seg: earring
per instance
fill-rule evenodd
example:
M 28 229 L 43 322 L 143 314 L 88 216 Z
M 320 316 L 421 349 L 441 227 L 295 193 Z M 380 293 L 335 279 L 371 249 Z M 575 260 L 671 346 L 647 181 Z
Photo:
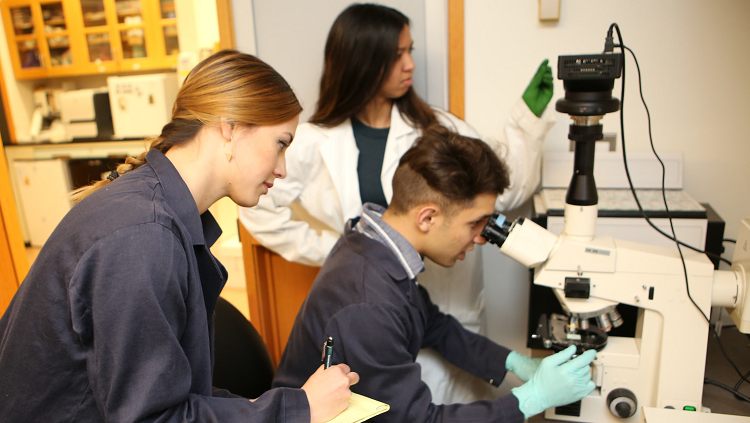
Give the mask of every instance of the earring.
M 226 153 L 227 162 L 231 162 L 232 157 L 232 153 L 230 152 L 231 153 Z M 233 138 L 230 134 L 230 142 L 233 142 Z

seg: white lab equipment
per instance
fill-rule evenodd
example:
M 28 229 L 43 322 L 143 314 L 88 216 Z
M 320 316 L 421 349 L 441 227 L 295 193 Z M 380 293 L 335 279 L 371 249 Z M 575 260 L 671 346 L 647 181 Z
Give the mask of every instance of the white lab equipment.
M 67 134 L 70 139 L 94 139 L 107 140 L 113 136 L 113 125 L 109 95 L 107 87 L 92 89 L 85 89 L 66 91 L 60 94 L 61 119 L 66 129 Z
M 499 245 L 502 252 L 535 270 L 534 284 L 553 288 L 568 317 L 557 329 L 558 320 L 550 319 L 549 326 L 540 331 L 546 345 L 554 349 L 561 349 L 571 344 L 600 350 L 594 365 L 594 380 L 598 388 L 575 406 L 547 410 L 546 418 L 571 421 L 628 422 L 643 422 L 642 407 L 651 407 L 702 410 L 703 381 L 709 325 L 706 319 L 712 305 L 726 307 L 741 332 L 750 333 L 750 297 L 747 286 L 750 267 L 750 253 L 741 247 L 750 240 L 750 218 L 743 220 L 731 271 L 717 271 L 705 255 L 684 249 L 690 296 L 696 304 L 690 300 L 680 254 L 674 249 L 613 239 L 608 236 L 594 236 L 586 240 L 564 234 L 557 237 L 528 219 L 521 218 L 507 226 L 507 239 Z M 602 336 L 618 318 L 614 307 L 619 304 L 627 304 L 639 308 L 636 337 Z M 593 318 L 597 319 L 598 329 L 581 324 Z M 532 238 L 523 242 L 518 238 Z
M 18 140 L 21 142 L 41 142 L 45 141 L 56 142 L 65 141 L 65 135 L 64 128 L 59 119 L 60 118 L 59 97 L 62 91 L 58 89 L 50 89 L 40 88 L 35 90 L 33 96 L 35 109 L 32 115 L 29 131 L 29 139 Z
M 173 107 L 179 87 L 176 72 L 169 73 L 129 76 L 115 76 L 107 78 L 111 111 L 114 129 L 114 137 L 119 139 L 128 138 L 142 138 L 160 135 L 163 127 L 170 121 Z
M 70 177 L 67 160 L 61 159 L 50 159 L 48 160 L 18 160 L 13 162 L 15 170 L 19 193 L 25 220 L 28 226 L 30 244 L 35 247 L 42 247 L 55 228 L 72 206 L 68 195 L 71 190 Z
M 593 365 L 592 377 L 597 387 L 589 395 L 570 405 L 548 409 L 545 413 L 547 419 L 587 422 L 645 422 L 645 408 L 704 411 L 702 401 L 710 306 L 726 307 L 741 332 L 750 333 L 750 297 L 748 289 L 750 218 L 742 220 L 731 271 L 718 271 L 705 254 L 682 248 L 682 257 L 677 249 L 618 240 L 610 236 L 597 235 L 598 195 L 594 177 L 595 141 L 602 139 L 602 115 L 619 110 L 619 101 L 610 95 L 623 58 L 610 54 L 561 57 L 558 61 L 558 77 L 564 81 L 565 97 L 557 102 L 555 110 L 571 115 L 569 138 L 575 142 L 574 172 L 565 199 L 563 232 L 557 236 L 528 219 L 520 218 L 511 224 L 499 216 L 491 218 L 482 235 L 507 255 L 534 270 L 534 284 L 552 288 L 565 313 L 540 320 L 538 333 L 546 347 L 559 350 L 575 344 L 580 351 L 594 348 L 599 351 Z M 607 332 L 623 322 L 615 306 L 625 304 L 638 308 L 635 337 L 608 336 Z

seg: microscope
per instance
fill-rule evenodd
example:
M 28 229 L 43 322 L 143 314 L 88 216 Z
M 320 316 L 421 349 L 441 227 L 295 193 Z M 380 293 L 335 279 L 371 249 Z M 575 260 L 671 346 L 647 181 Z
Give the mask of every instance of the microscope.
M 599 350 L 591 371 L 597 389 L 579 402 L 547 410 L 544 416 L 548 419 L 585 422 L 644 422 L 644 408 L 655 407 L 701 412 L 705 364 L 711 306 L 727 307 L 740 332 L 750 333 L 750 298 L 746 287 L 750 262 L 747 243 L 750 238 L 750 218 L 743 220 L 731 271 L 715 271 L 712 263 L 705 254 L 683 249 L 684 266 L 678 250 L 618 240 L 596 234 L 598 202 L 594 173 L 595 142 L 603 137 L 601 120 L 605 114 L 618 111 L 620 102 L 611 96 L 615 80 L 620 77 L 623 58 L 621 54 L 605 53 L 594 55 L 560 56 L 558 62 L 558 78 L 563 80 L 566 97 L 556 102 L 556 111 L 570 115 L 569 139 L 575 142 L 574 171 L 566 196 L 564 231 L 559 237 L 524 217 L 510 223 L 501 214 L 491 217 L 481 236 L 499 247 L 501 252 L 535 271 L 533 284 L 552 288 L 565 313 L 541 318 L 537 333 L 546 347 L 558 351 L 575 344 L 580 352 L 593 348 Z M 623 322 L 616 308 L 619 303 L 637 307 L 635 337 L 608 336 L 607 332 Z

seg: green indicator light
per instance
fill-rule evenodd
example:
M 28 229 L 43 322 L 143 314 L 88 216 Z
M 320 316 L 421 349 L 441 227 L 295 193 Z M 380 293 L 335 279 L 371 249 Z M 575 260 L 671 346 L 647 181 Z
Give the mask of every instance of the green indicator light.
M 696 407 L 692 406 L 686 406 L 682 409 L 684 410 L 689 411 L 696 411 Z

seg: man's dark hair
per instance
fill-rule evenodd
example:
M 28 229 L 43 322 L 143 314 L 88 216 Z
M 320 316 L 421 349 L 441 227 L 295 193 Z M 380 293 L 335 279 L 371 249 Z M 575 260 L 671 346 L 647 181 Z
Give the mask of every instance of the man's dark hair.
M 474 199 L 481 194 L 493 194 L 500 195 L 509 186 L 509 176 L 505 165 L 484 141 L 460 135 L 441 126 L 431 126 L 402 157 L 393 179 L 393 197 L 388 209 L 397 214 L 402 214 L 416 206 L 427 203 L 434 203 L 449 216 L 473 204 Z

